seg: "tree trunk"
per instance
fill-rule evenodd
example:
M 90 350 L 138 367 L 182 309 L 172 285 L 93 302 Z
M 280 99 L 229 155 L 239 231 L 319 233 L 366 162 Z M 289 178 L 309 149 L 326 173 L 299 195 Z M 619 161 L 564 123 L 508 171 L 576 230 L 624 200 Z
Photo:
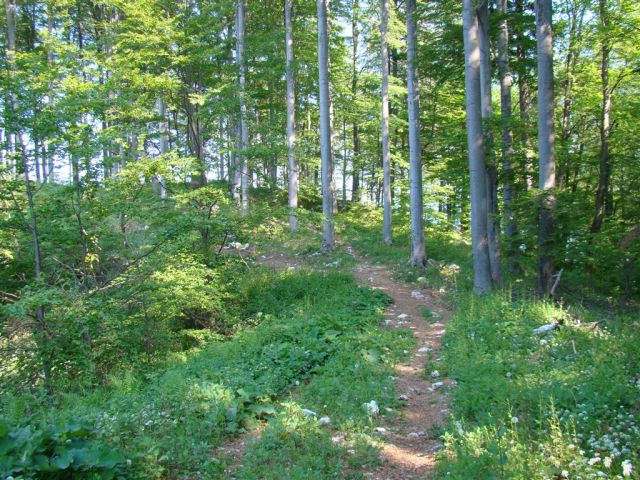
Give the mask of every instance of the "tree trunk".
M 352 200 L 359 202 L 361 199 L 361 188 L 359 179 L 360 165 L 360 145 L 358 115 L 356 104 L 358 92 L 358 77 L 357 54 L 359 42 L 359 0 L 353 0 L 352 31 L 352 93 L 353 123 L 353 151 L 352 164 L 353 174 Z
M 286 40 L 286 82 L 287 128 L 288 166 L 288 183 L 289 187 L 288 196 L 288 205 L 291 210 L 289 217 L 289 222 L 291 231 L 297 231 L 298 227 L 298 219 L 294 212 L 298 207 L 299 172 L 295 152 L 296 135 L 295 120 L 295 81 L 293 67 L 294 58 L 293 51 L 292 0 L 285 0 L 285 18 Z
M 16 141 L 14 127 L 15 94 L 11 80 L 8 87 L 6 111 L 4 117 L 7 150 L 6 162 L 7 166 L 17 172 L 17 166 L 11 156 L 15 148 Z M 16 7 L 15 0 L 5 0 L 4 4 L 5 8 L 6 30 L 5 51 L 7 59 L 9 74 L 9 78 L 11 78 L 15 59 L 16 41 Z
M 410 185 L 410 206 L 412 249 L 409 263 L 414 266 L 422 266 L 426 263 L 425 254 L 423 215 L 422 178 L 422 171 L 420 145 L 419 102 L 419 91 L 416 64 L 417 33 L 416 28 L 416 0 L 407 0 L 406 7 L 407 37 L 407 79 L 408 101 L 409 143 Z
M 558 166 L 557 181 L 558 190 L 562 190 L 568 179 L 571 168 L 570 161 L 571 126 L 570 122 L 574 99 L 574 93 L 573 89 L 575 81 L 575 71 L 580 52 L 576 47 L 576 43 L 581 34 L 582 26 L 586 5 L 583 4 L 580 11 L 576 11 L 576 5 L 567 6 L 567 14 L 569 25 L 568 46 L 564 66 L 566 78 L 563 83 L 563 102 L 561 124 L 560 141 L 561 161 Z M 573 10 L 569 10 L 572 6 Z
M 552 11 L 552 0 L 536 0 L 536 31 L 538 58 L 538 129 L 539 151 L 539 188 L 541 192 L 541 204 L 539 224 L 538 253 L 538 295 L 550 295 L 554 272 L 553 245 L 555 194 L 556 162 L 554 128 L 553 52 Z
M 533 177 L 534 173 L 533 150 L 531 138 L 529 134 L 529 86 L 524 64 L 526 57 L 525 44 L 527 38 L 522 32 L 518 36 L 518 42 L 516 50 L 516 56 L 523 69 L 519 72 L 518 81 L 519 118 L 522 125 L 521 129 L 521 141 L 525 156 L 524 171 L 524 185 L 527 190 L 533 189 Z M 524 11 L 523 0 L 516 0 L 515 3 L 516 12 L 522 15 Z
M 326 253 L 332 252 L 334 247 L 334 234 L 333 213 L 334 209 L 333 174 L 332 135 L 330 118 L 331 114 L 329 80 L 328 18 L 327 20 L 328 10 L 327 0 L 317 0 L 318 32 L 319 92 L 320 134 L 320 147 L 322 170 L 322 199 L 324 219 L 323 224 L 322 250 Z
M 246 0 L 237 0 L 236 11 L 237 58 L 236 56 L 238 71 L 238 81 L 240 101 L 240 115 L 239 122 L 240 144 L 239 152 L 240 190 L 241 209 L 243 214 L 248 213 L 249 174 L 248 163 L 248 159 L 246 150 L 248 145 L 247 111 L 245 86 L 246 82 L 245 75 L 244 45 L 245 31 L 245 18 Z
M 157 103 L 158 116 L 160 117 L 159 130 L 159 147 L 160 155 L 165 155 L 169 152 L 168 123 L 166 117 L 166 106 L 163 99 L 159 97 Z M 159 174 L 152 185 L 156 193 L 162 198 L 166 198 L 165 179 Z
M 480 76 L 483 129 L 485 155 L 487 195 L 487 232 L 489 256 L 492 284 L 499 287 L 502 283 L 499 220 L 497 170 L 494 154 L 494 137 L 492 121 L 493 117 L 491 87 L 491 68 L 488 0 L 483 0 L 477 9 L 480 53 Z
M 389 0 L 381 0 L 382 17 L 381 22 L 381 49 L 382 71 L 382 105 L 381 120 L 383 179 L 383 239 L 387 245 L 392 245 L 392 212 L 390 155 L 389 132 L 389 92 L 388 94 L 389 73 L 387 36 Z
M 606 212 L 606 202 L 609 189 L 611 171 L 609 150 L 611 127 L 611 91 L 609 79 L 609 71 L 610 47 L 606 31 L 609 23 L 606 6 L 606 0 L 600 0 L 599 4 L 600 22 L 600 26 L 603 31 L 601 35 L 602 40 L 601 53 L 601 82 L 602 102 L 601 107 L 600 130 L 599 176 L 595 202 L 595 212 L 590 229 L 591 234 L 595 234 L 600 232 Z
M 511 121 L 512 110 L 511 93 L 512 79 L 509 64 L 509 30 L 506 16 L 508 12 L 507 0 L 498 0 L 497 6 L 502 18 L 499 25 L 498 40 L 498 63 L 501 103 L 501 126 L 503 182 L 503 196 L 505 228 L 508 270 L 512 273 L 519 272 L 519 267 L 517 258 L 518 252 L 515 242 L 518 232 L 517 223 L 513 208 L 515 197 L 514 178 L 512 165 L 513 151 L 513 135 Z
M 483 294 L 489 292 L 492 286 L 487 235 L 487 203 L 486 172 L 484 158 L 484 142 L 481 110 L 480 61 L 479 28 L 473 0 L 463 0 L 463 23 L 465 54 L 466 121 L 469 156 L 471 199 L 471 224 L 474 279 L 474 293 Z

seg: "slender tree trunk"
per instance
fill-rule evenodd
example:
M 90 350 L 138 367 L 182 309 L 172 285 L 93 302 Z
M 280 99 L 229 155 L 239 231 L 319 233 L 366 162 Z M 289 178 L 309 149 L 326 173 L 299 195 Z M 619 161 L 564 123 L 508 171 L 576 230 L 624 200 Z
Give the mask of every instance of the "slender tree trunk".
M 17 171 L 17 166 L 11 156 L 15 149 L 15 145 L 16 141 L 14 128 L 15 94 L 12 83 L 9 81 L 8 89 L 6 110 L 4 116 L 6 142 L 7 144 L 7 165 L 15 171 Z M 13 66 L 16 48 L 16 7 L 15 0 L 5 0 L 4 4 L 5 8 L 6 32 L 5 47 L 10 78 L 12 76 Z
M 360 144 L 358 114 L 356 104 L 358 93 L 358 70 L 357 57 L 359 45 L 359 0 L 353 0 L 352 25 L 352 83 L 351 87 L 353 115 L 353 152 L 352 161 L 353 177 L 352 200 L 360 202 L 361 198 L 361 189 L 359 176 L 360 170 Z
M 381 119 L 383 182 L 383 239 L 387 245 L 392 245 L 392 211 L 390 154 L 389 131 L 389 94 L 388 90 L 389 84 L 389 58 L 387 40 L 389 0 L 381 0 L 382 17 L 381 20 L 381 49 L 382 71 L 382 106 Z
M 318 34 L 319 87 L 320 131 L 320 143 L 322 170 L 322 199 L 324 219 L 323 226 L 322 250 L 326 253 L 332 252 L 334 247 L 334 233 L 333 214 L 334 210 L 333 173 L 332 135 L 330 118 L 331 114 L 329 80 L 328 16 L 328 9 L 327 0 L 317 0 Z
M 516 50 L 516 56 L 522 70 L 519 72 L 518 81 L 518 96 L 519 114 L 521 125 L 521 133 L 520 137 L 525 156 L 524 171 L 524 187 L 529 190 L 533 187 L 534 167 L 532 142 L 529 132 L 529 86 L 525 67 L 526 55 L 525 43 L 528 39 L 522 32 L 518 36 L 518 42 Z M 516 10 L 521 16 L 524 13 L 523 0 L 516 0 L 515 5 Z
M 474 293 L 483 294 L 490 291 L 492 285 L 487 236 L 487 204 L 486 171 L 484 159 L 484 142 L 481 111 L 482 107 L 481 92 L 479 26 L 473 0 L 463 0 L 463 23 L 465 54 L 466 121 L 469 156 L 471 199 L 471 223 L 474 281 Z
M 480 52 L 480 77 L 483 127 L 485 155 L 487 195 L 487 232 L 489 256 L 492 284 L 499 287 L 502 283 L 500 240 L 498 197 L 497 170 L 494 152 L 493 114 L 491 89 L 492 85 L 491 78 L 491 67 L 488 0 L 483 0 L 477 9 Z
M 539 151 L 539 187 L 541 191 L 541 204 L 539 224 L 538 253 L 538 294 L 543 295 L 548 295 L 552 288 L 554 269 L 553 246 L 555 195 L 556 163 L 554 125 L 553 53 L 552 10 L 552 0 L 536 0 L 536 31 L 538 58 L 538 129 Z
M 497 5 L 501 18 L 498 35 L 498 63 L 501 103 L 501 117 L 502 165 L 504 178 L 503 195 L 505 230 L 507 249 L 508 270 L 513 273 L 519 272 L 519 266 L 517 258 L 518 252 L 515 242 L 518 232 L 517 223 L 513 208 L 515 197 L 514 177 L 512 165 L 513 151 L 513 136 L 511 120 L 512 110 L 511 95 L 512 79 L 509 64 L 509 30 L 506 16 L 508 12 L 507 0 L 498 0 Z
M 426 263 L 423 219 L 422 170 L 420 144 L 419 101 L 419 90 L 416 63 L 417 34 L 416 29 L 416 0 L 407 0 L 406 7 L 407 37 L 407 79 L 408 101 L 409 143 L 410 183 L 410 206 L 412 249 L 409 263 L 414 266 L 422 266 Z
M 219 180 L 222 182 L 225 178 L 225 169 L 226 157 L 227 153 L 225 152 L 226 148 L 225 149 L 226 137 L 224 119 L 222 115 L 219 119 L 219 145 L 220 149 L 219 156 Z
M 158 98 L 156 103 L 159 118 L 160 116 L 159 131 L 159 136 L 160 155 L 166 155 L 169 151 L 168 124 L 166 117 L 166 106 L 162 98 Z M 166 198 L 165 179 L 160 175 L 158 175 L 153 185 L 154 187 L 154 191 L 162 198 Z
M 571 169 L 570 161 L 571 127 L 570 123 L 574 100 L 574 95 L 575 71 L 580 52 L 576 47 L 576 43 L 581 34 L 583 21 L 586 5 L 584 4 L 579 7 L 581 10 L 577 11 L 578 6 L 574 5 L 568 6 L 566 14 L 569 19 L 569 33 L 567 53 L 564 64 L 564 68 L 566 77 L 563 83 L 563 101 L 561 125 L 561 131 L 559 137 L 560 141 L 561 161 L 558 166 L 557 181 L 558 190 L 562 190 L 568 179 L 569 173 Z
M 248 141 L 247 111 L 245 86 L 246 82 L 245 75 L 244 45 L 245 33 L 245 20 L 246 0 L 237 0 L 236 11 L 237 58 L 236 58 L 238 69 L 238 80 L 240 100 L 240 116 L 239 120 L 240 140 L 239 158 L 240 166 L 240 191 L 241 207 L 243 214 L 248 213 L 249 175 L 247 151 Z
M 292 12 L 292 0 L 285 0 L 285 18 L 286 40 L 286 77 L 287 133 L 288 161 L 288 205 L 291 211 L 289 218 L 289 222 L 291 231 L 297 231 L 298 227 L 298 219 L 294 212 L 298 207 L 299 172 L 295 153 L 296 137 L 295 114 L 295 89 L 293 39 Z
M 611 173 L 610 156 L 609 151 L 611 127 L 611 112 L 612 104 L 609 77 L 610 48 L 607 31 L 609 23 L 606 4 L 606 0 L 600 0 L 599 5 L 600 23 L 600 27 L 603 31 L 601 35 L 602 40 L 601 53 L 601 87 L 602 97 L 600 125 L 599 177 L 595 201 L 595 213 L 591 224 L 590 231 L 593 234 L 600 233 L 606 212 L 607 196 L 609 188 Z

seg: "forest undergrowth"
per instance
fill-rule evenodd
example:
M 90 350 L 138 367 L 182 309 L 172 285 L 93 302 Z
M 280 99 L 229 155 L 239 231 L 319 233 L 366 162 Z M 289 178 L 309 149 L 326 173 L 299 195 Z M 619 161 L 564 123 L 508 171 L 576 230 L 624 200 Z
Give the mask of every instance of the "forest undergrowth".
M 526 278 L 490 295 L 476 296 L 471 293 L 471 263 L 465 242 L 456 232 L 428 227 L 426 233 L 428 264 L 425 271 L 406 266 L 407 247 L 388 247 L 380 240 L 381 216 L 379 212 L 358 210 L 343 217 L 344 234 L 355 247 L 367 252 L 369 258 L 395 268 L 399 278 L 418 284 L 425 283 L 446 292 L 455 313 L 447 328 L 442 362 L 426 364 L 426 373 L 434 369 L 458 383 L 451 393 L 452 416 L 442 436 L 444 445 L 439 457 L 437 478 L 458 479 L 553 479 L 640 478 L 640 331 L 637 306 L 610 299 L 606 301 L 585 289 L 579 297 L 574 286 L 559 286 L 557 301 L 536 299 Z M 409 245 L 407 228 L 393 232 L 398 245 Z M 535 334 L 534 329 L 549 324 L 557 325 L 547 333 Z
M 143 312 L 128 305 L 131 316 L 121 335 L 107 331 L 92 338 L 92 355 L 78 366 L 79 351 L 55 345 L 64 354 L 57 367 L 55 395 L 47 395 L 39 381 L 30 389 L 9 382 L 2 397 L 0 431 L 0 472 L 4 478 L 232 478 L 255 479 L 360 478 L 379 461 L 375 437 L 376 420 L 363 405 L 374 400 L 383 415 L 395 415 L 399 405 L 391 376 L 393 367 L 414 347 L 410 330 L 381 328 L 382 312 L 390 299 L 378 291 L 357 286 L 350 272 L 359 260 L 350 253 L 351 246 L 369 262 L 383 263 L 395 271 L 399 281 L 437 290 L 455 313 L 447 329 L 442 359 L 425 361 L 425 376 L 435 369 L 456 383 L 448 388 L 452 413 L 446 428 L 429 434 L 440 436 L 444 445 L 438 456 L 437 478 L 477 479 L 502 478 L 638 478 L 640 358 L 640 329 L 633 306 L 613 308 L 611 303 L 585 309 L 578 298 L 555 302 L 538 300 L 528 293 L 527 277 L 500 292 L 480 297 L 472 295 L 467 241 L 457 232 L 430 225 L 426 231 L 428 262 L 423 270 L 406 265 L 408 231 L 395 229 L 396 246 L 386 247 L 379 239 L 380 213 L 358 206 L 340 215 L 337 226 L 342 246 L 331 256 L 318 254 L 316 218 L 311 213 L 300 232 L 290 235 L 284 222 L 256 208 L 245 232 L 232 237 L 248 243 L 255 256 L 287 254 L 307 267 L 275 269 L 253 263 L 250 255 L 187 254 L 179 240 L 168 252 L 149 257 L 149 272 L 133 274 L 131 281 L 145 280 L 132 291 L 149 304 Z M 239 464 L 218 448 L 245 432 L 258 428 L 261 433 L 249 442 Z M 154 332 L 144 329 L 146 317 L 166 319 L 166 327 Z M 194 310 L 216 319 L 205 325 L 193 324 Z M 553 322 L 559 325 L 548 333 L 536 336 L 533 329 Z M 156 349 L 138 351 L 134 346 L 146 339 L 157 343 Z M 22 371 L 5 367 L 3 379 L 19 379 Z M 84 343 L 81 331 L 69 330 L 68 341 Z M 110 300 L 115 307 L 124 300 L 116 292 Z M 92 365 L 83 376 L 82 365 Z M 38 361 L 27 358 L 26 367 Z

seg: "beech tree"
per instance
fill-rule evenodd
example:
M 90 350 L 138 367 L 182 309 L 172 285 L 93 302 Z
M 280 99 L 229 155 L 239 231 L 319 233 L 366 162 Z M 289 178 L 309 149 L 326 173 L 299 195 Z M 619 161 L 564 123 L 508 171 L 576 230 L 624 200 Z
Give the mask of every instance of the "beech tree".
M 288 206 L 292 211 L 289 216 L 290 229 L 295 232 L 298 228 L 297 216 L 293 212 L 298 206 L 298 190 L 299 186 L 298 167 L 295 152 L 296 135 L 295 114 L 295 87 L 294 68 L 293 64 L 294 58 L 293 51 L 292 0 L 285 0 L 285 11 L 286 73 L 287 143 L 288 167 Z
M 382 80 L 381 91 L 382 95 L 381 118 L 381 123 L 383 179 L 383 239 L 387 245 L 392 245 L 392 215 L 391 174 L 389 134 L 389 61 L 387 38 L 389 10 L 389 0 L 381 0 L 381 28 L 380 26 L 381 42 Z
M 539 186 L 541 198 L 541 204 L 539 221 L 538 256 L 538 294 L 547 295 L 551 292 L 554 271 L 553 244 L 554 220 L 553 215 L 555 206 L 556 162 L 554 123 L 553 48 L 552 13 L 552 0 L 535 0 L 536 12 L 537 63 L 538 67 L 538 131 L 539 153 Z
M 333 172 L 332 132 L 331 123 L 331 105 L 329 81 L 329 52 L 328 29 L 328 9 L 327 0 L 317 0 L 318 42 L 319 104 L 320 128 L 320 145 L 322 184 L 323 230 L 322 239 L 322 250 L 326 253 L 332 252 L 334 247 L 334 225 L 333 221 L 334 207 Z
M 423 204 L 422 169 L 420 142 L 420 130 L 419 91 L 416 60 L 417 39 L 416 12 L 416 0 L 406 0 L 407 47 L 407 82 L 409 149 L 409 157 L 410 169 L 409 173 L 410 187 L 411 247 L 411 256 L 408 263 L 415 266 L 422 266 L 426 264 L 424 235 Z
M 474 0 L 463 0 L 463 28 L 465 56 L 466 127 L 467 131 L 471 195 L 471 226 L 474 284 L 474 291 L 479 294 L 488 293 L 492 285 L 487 232 L 487 181 L 484 154 L 484 138 L 482 124 L 481 72 L 480 71 L 481 55 L 479 33 L 479 23 Z

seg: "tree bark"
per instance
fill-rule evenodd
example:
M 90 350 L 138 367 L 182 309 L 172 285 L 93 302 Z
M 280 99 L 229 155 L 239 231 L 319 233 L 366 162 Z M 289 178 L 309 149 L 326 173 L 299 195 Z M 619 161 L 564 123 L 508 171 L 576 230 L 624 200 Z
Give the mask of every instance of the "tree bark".
M 463 28 L 465 52 L 465 81 L 466 103 L 466 119 L 469 159 L 471 196 L 471 224 L 474 279 L 474 293 L 483 294 L 489 292 L 492 286 L 487 234 L 487 203 L 486 172 L 484 158 L 484 141 L 482 125 L 481 105 L 479 25 L 474 5 L 474 0 L 463 0 Z
M 295 152 L 296 135 L 295 122 L 295 81 L 293 67 L 294 58 L 293 45 L 292 8 L 292 0 L 285 0 L 285 19 L 286 41 L 286 83 L 287 89 L 286 94 L 287 116 L 287 136 L 288 158 L 288 182 L 289 186 L 288 195 L 288 205 L 291 211 L 289 218 L 289 222 L 291 231 L 297 231 L 298 227 L 298 221 L 297 217 L 294 213 L 298 206 L 299 172 Z
M 168 124 L 166 117 L 166 106 L 163 99 L 159 97 L 156 104 L 158 112 L 158 116 L 160 117 L 159 128 L 159 147 L 160 155 L 166 155 L 169 151 Z M 165 179 L 159 174 L 152 185 L 155 192 L 162 198 L 166 198 Z
M 519 272 L 519 267 L 517 257 L 518 253 L 517 246 L 515 245 L 518 229 L 513 207 L 515 196 L 514 177 L 512 165 L 513 151 L 513 134 L 511 121 L 512 111 L 511 93 L 512 79 L 509 64 L 509 30 L 506 16 L 508 12 L 507 0 L 498 0 L 497 5 L 498 11 L 502 17 L 499 25 L 498 40 L 498 64 L 501 104 L 501 136 L 502 164 L 504 180 L 503 185 L 503 202 L 504 208 L 503 217 L 505 221 L 505 232 L 507 248 L 507 268 L 512 273 Z
M 352 93 L 352 107 L 354 110 L 353 115 L 353 142 L 352 173 L 353 177 L 352 192 L 352 200 L 359 202 L 361 199 L 361 189 L 359 176 L 361 167 L 360 158 L 360 145 L 358 115 L 356 104 L 358 92 L 358 77 L 357 54 L 359 43 L 359 0 L 353 0 L 352 25 Z
M 555 196 L 556 164 L 554 123 L 553 50 L 552 15 L 552 0 L 536 0 L 536 30 L 538 61 L 538 129 L 539 151 L 539 188 L 541 192 L 541 204 L 539 224 L 538 253 L 538 295 L 549 295 L 552 287 L 554 270 L 553 246 Z
M 248 140 L 247 114 L 246 95 L 245 89 L 246 82 L 244 52 L 245 42 L 245 20 L 246 0 L 237 0 L 236 11 L 237 58 L 238 80 L 240 103 L 239 131 L 240 135 L 239 161 L 240 179 L 240 191 L 241 209 L 243 214 L 248 214 L 249 177 L 248 160 L 247 154 Z
M 477 9 L 480 53 L 481 112 L 483 127 L 485 158 L 487 198 L 487 229 L 488 247 L 492 284 L 499 287 L 502 283 L 498 197 L 498 178 L 494 152 L 493 114 L 491 89 L 492 85 L 491 78 L 491 62 L 489 28 L 489 17 L 488 0 L 483 0 Z
M 522 68 L 518 76 L 518 96 L 519 114 L 521 125 L 521 133 L 520 137 L 525 158 L 524 169 L 524 185 L 525 189 L 529 190 L 533 188 L 534 165 L 533 158 L 533 148 L 531 138 L 529 132 L 529 87 L 525 64 L 526 54 L 525 43 L 527 38 L 524 33 L 520 32 L 518 36 L 518 43 L 516 49 L 516 56 Z M 524 11 L 523 0 L 515 0 L 515 6 L 516 12 L 522 15 Z
M 383 180 L 383 240 L 388 245 L 392 245 L 392 208 L 390 154 L 389 131 L 389 94 L 388 90 L 389 84 L 389 57 L 387 41 L 388 20 L 389 8 L 389 0 L 381 0 L 381 8 L 382 12 L 381 25 L 381 50 L 382 72 L 382 103 L 381 120 Z
M 610 144 L 611 122 L 611 112 L 612 104 L 609 77 L 610 46 L 606 30 L 608 29 L 609 21 L 607 13 L 606 0 L 600 0 L 599 4 L 600 24 L 600 28 L 604 31 L 601 35 L 602 40 L 601 53 L 601 90 L 602 96 L 600 126 L 599 174 L 595 202 L 595 213 L 591 224 L 590 231 L 593 234 L 600 233 L 606 212 L 607 195 L 609 190 L 611 171 L 609 148 Z
M 410 265 L 417 266 L 424 266 L 426 262 L 425 251 L 423 217 L 422 178 L 422 171 L 420 145 L 419 102 L 419 89 L 416 65 L 417 34 L 416 29 L 416 0 L 407 0 L 406 7 L 407 37 L 407 79 L 408 101 L 409 143 L 410 183 L 410 206 L 412 249 L 411 256 L 409 260 Z
M 322 170 L 322 200 L 324 220 L 323 224 L 322 249 L 323 253 L 332 253 L 334 246 L 334 233 L 333 214 L 334 210 L 333 171 L 332 137 L 330 116 L 331 114 L 329 80 L 328 17 L 328 9 L 327 0 L 317 0 L 318 34 L 319 105 L 320 121 L 320 147 Z

